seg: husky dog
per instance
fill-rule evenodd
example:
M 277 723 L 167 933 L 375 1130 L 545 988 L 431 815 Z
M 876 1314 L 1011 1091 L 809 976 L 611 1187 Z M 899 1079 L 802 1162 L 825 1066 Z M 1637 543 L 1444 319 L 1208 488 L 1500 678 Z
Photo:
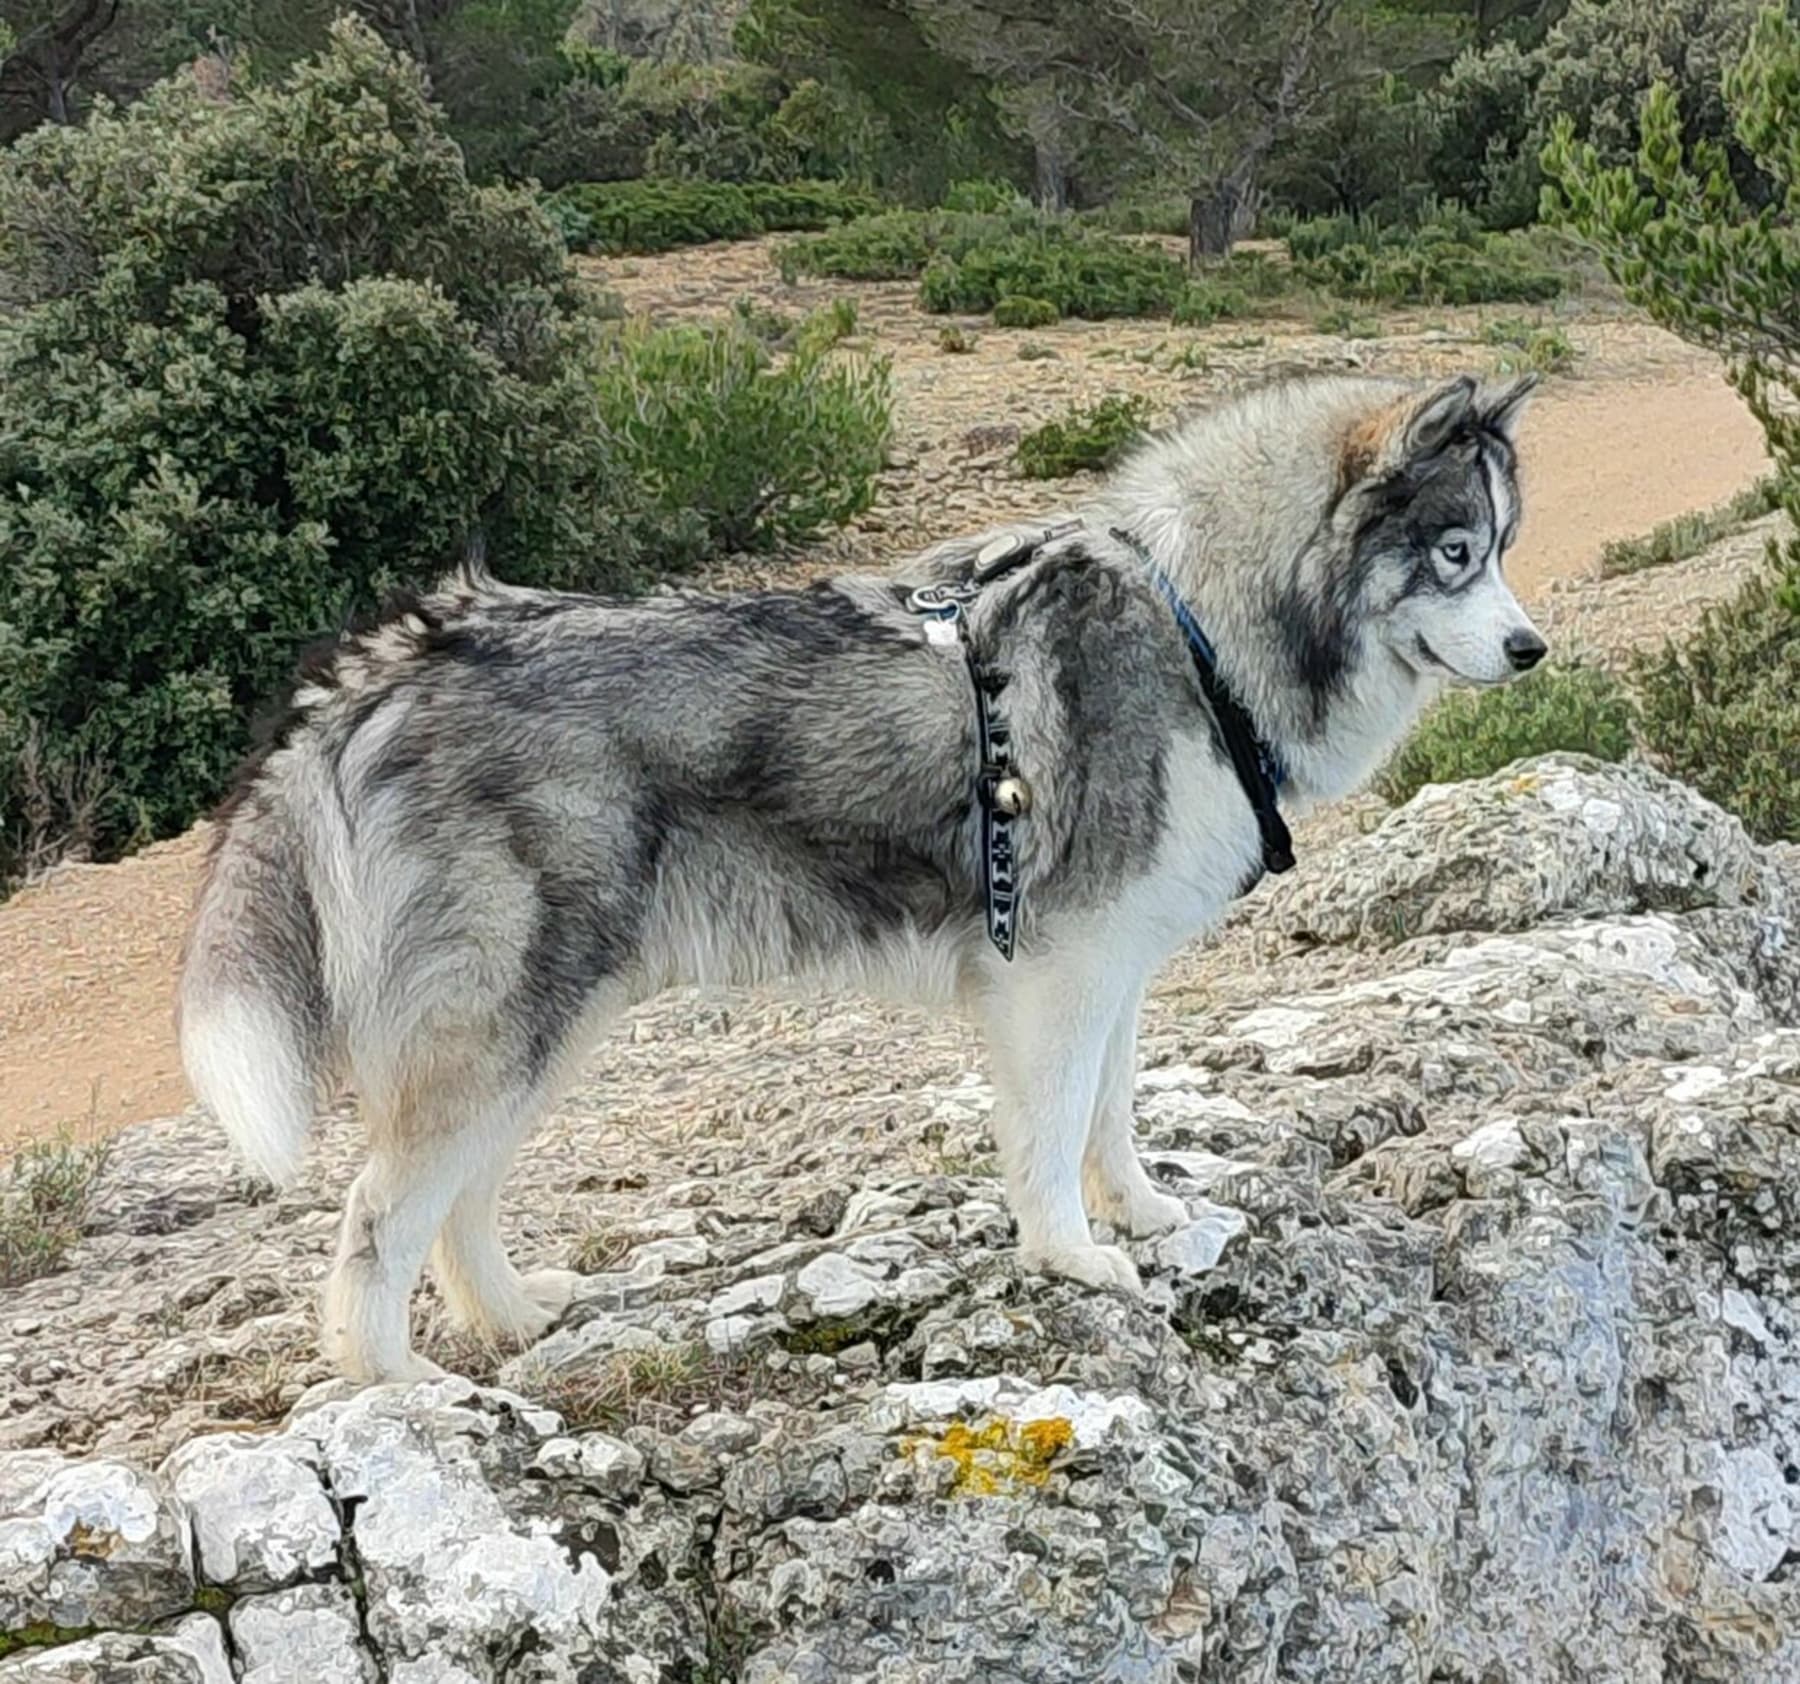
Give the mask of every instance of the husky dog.
M 485 1335 L 534 1338 L 565 1308 L 578 1276 L 515 1271 L 497 1236 L 498 1193 L 521 1141 L 625 1009 L 672 984 L 757 984 L 793 978 L 966 1009 L 983 1035 L 997 1094 L 992 1123 L 1026 1265 L 1101 1287 L 1136 1288 L 1134 1264 L 1089 1224 L 1143 1237 L 1185 1221 L 1183 1204 L 1155 1187 L 1134 1154 L 1131 1116 L 1138 1002 L 1162 962 L 1211 925 L 1260 868 L 1260 828 L 1176 610 L 1205 631 L 1222 681 L 1282 770 L 1289 807 L 1346 794 L 1377 768 L 1445 680 L 1494 685 L 1537 663 L 1546 647 L 1501 575 L 1520 515 L 1513 435 L 1528 383 L 1433 385 L 1334 376 L 1294 379 L 1227 402 L 1142 448 L 1070 523 L 967 602 L 961 648 L 929 635 L 910 591 L 924 579 L 966 577 L 986 535 L 938 547 L 904 579 L 847 578 L 789 592 L 613 601 L 503 586 L 471 567 L 307 662 L 285 722 L 223 808 L 184 963 L 178 1012 L 187 1074 L 249 1161 L 277 1180 L 295 1172 L 319 1097 L 348 1078 L 364 1110 L 371 1156 L 351 1189 L 323 1311 L 327 1348 L 344 1372 L 373 1381 L 439 1372 L 409 1348 L 408 1297 L 428 1256 L 451 1313 Z M 973 652 L 996 676 L 1030 810 L 1016 822 L 1017 950 L 1007 959 L 987 937 Z

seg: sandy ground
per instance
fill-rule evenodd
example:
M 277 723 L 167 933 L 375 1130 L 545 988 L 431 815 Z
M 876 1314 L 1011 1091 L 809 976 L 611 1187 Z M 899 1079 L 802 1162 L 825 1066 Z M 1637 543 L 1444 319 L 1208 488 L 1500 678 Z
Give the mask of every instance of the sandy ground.
M 1275 324 L 1265 333 L 1172 334 L 1156 324 L 1066 324 L 1037 335 L 1002 334 L 975 322 L 976 352 L 949 358 L 936 349 L 940 320 L 919 315 L 906 288 L 855 287 L 866 338 L 893 357 L 898 417 L 896 464 L 862 528 L 786 569 L 809 572 L 848 554 L 870 557 L 1043 504 L 1043 489 L 1014 480 L 1005 467 L 1010 428 L 1116 389 L 1147 390 L 1165 410 L 1200 401 L 1274 363 L 1344 364 L 1414 373 L 1485 364 L 1493 353 L 1473 345 L 1480 315 L 1396 323 L 1381 341 L 1332 341 L 1299 324 Z M 1603 650 L 1680 628 L 1754 564 L 1755 543 L 1622 584 L 1599 584 L 1593 571 L 1601 543 L 1727 498 L 1764 468 L 1760 432 L 1709 359 L 1641 323 L 1574 316 L 1564 326 L 1583 354 L 1575 377 L 1550 380 L 1526 423 L 1527 523 L 1511 570 L 1554 634 Z M 108 867 L 65 867 L 0 907 L 0 1155 L 67 1127 L 82 1137 L 179 1110 L 190 1102 L 174 1046 L 170 988 L 204 842 L 197 832 Z M 666 315 L 714 313 L 745 292 L 793 309 L 830 294 L 827 286 L 782 289 L 755 247 L 730 247 L 620 267 L 606 277 L 632 307 Z M 1051 347 L 1054 356 L 1022 361 L 1017 346 L 1027 337 Z M 1201 369 L 1172 355 L 1192 340 L 1203 354 Z

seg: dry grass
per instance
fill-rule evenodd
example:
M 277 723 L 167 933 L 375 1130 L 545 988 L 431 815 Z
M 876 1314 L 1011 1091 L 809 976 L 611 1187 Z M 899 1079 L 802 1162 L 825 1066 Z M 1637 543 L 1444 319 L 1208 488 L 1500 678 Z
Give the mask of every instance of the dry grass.
M 6 1168 L 0 1184 L 0 1286 L 15 1287 L 54 1272 L 83 1233 L 94 1186 L 109 1156 L 110 1144 L 102 1140 L 79 1142 L 66 1129 L 54 1139 L 23 1147 Z
M 532 1396 L 561 1414 L 572 1429 L 619 1432 L 631 1426 L 648 1426 L 664 1432 L 676 1431 L 697 1413 L 708 1410 L 741 1410 L 756 1397 L 768 1378 L 761 1363 L 746 1354 L 717 1355 L 698 1343 L 615 1350 L 597 1358 L 592 1366 L 576 1372 L 540 1377 L 531 1385 Z

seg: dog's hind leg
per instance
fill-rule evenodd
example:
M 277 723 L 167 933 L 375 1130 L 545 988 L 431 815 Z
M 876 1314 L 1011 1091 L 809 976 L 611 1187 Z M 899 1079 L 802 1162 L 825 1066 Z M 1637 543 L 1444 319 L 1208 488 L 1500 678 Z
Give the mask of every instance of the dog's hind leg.
M 372 1156 L 351 1187 L 341 1226 L 336 1258 L 323 1297 L 323 1339 L 328 1356 L 348 1377 L 369 1382 L 419 1380 L 443 1371 L 410 1349 L 409 1301 L 431 1243 L 461 1187 L 465 1173 L 454 1138 L 410 1129 L 403 1133 L 384 1127 L 372 1130 Z
M 508 1258 L 500 1236 L 498 1218 L 500 1193 L 518 1148 L 547 1105 L 547 1100 L 537 1096 L 530 1104 L 515 1108 L 499 1126 L 490 1126 L 484 1145 L 471 1152 L 463 1188 L 452 1206 L 432 1254 L 431 1267 L 450 1314 L 458 1324 L 485 1338 L 519 1342 L 534 1341 L 562 1314 L 582 1276 L 575 1271 L 551 1269 L 521 1274 Z
M 1095 1244 L 1082 1201 L 1082 1164 L 1111 1034 L 1120 1012 L 1121 991 L 1115 979 L 1065 968 L 1049 960 L 1018 961 L 977 1004 L 996 1085 L 992 1125 L 1026 1266 L 1096 1286 L 1139 1290 L 1136 1267 L 1120 1248 Z
M 1082 1164 L 1082 1187 L 1088 1214 L 1133 1237 L 1145 1237 L 1181 1226 L 1190 1219 L 1184 1202 L 1157 1189 L 1143 1167 L 1134 1143 L 1133 1124 L 1139 996 L 1134 992 L 1122 1008 L 1107 1041 L 1106 1051 Z

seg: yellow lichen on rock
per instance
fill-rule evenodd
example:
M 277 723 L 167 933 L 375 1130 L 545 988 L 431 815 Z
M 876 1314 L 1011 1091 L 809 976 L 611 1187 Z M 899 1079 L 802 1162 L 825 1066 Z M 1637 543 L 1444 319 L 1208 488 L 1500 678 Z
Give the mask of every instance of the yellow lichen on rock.
M 911 1456 L 922 1450 L 934 1458 L 949 1460 L 956 1467 L 950 1495 L 977 1497 L 1013 1494 L 1045 1484 L 1057 1456 L 1074 1443 L 1074 1428 L 1067 1418 L 1053 1417 L 1016 1423 L 998 1416 L 975 1428 L 959 1422 L 950 1425 L 939 1439 L 909 1439 L 903 1443 L 902 1453 Z

